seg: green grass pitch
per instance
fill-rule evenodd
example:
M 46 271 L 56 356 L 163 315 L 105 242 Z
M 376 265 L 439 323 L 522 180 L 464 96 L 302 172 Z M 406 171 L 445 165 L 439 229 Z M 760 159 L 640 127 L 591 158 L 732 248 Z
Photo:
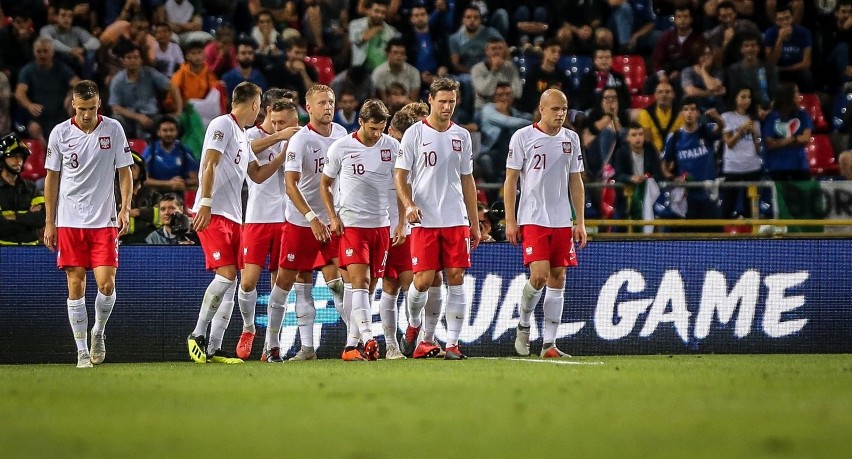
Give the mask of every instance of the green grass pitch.
M 354 458 L 583 457 L 852 457 L 852 355 L 694 355 L 666 356 L 581 357 L 557 364 L 536 359 L 471 359 L 463 362 L 419 361 L 342 362 L 330 360 L 272 365 L 253 362 L 233 366 L 189 363 L 105 364 L 90 370 L 77 370 L 73 364 L 0 366 L 0 457 L 240 457 Z

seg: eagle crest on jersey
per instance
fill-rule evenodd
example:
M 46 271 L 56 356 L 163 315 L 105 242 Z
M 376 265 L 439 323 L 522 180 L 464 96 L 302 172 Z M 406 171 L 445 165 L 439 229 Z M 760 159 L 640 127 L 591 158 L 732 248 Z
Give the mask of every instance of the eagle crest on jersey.
M 564 154 L 569 154 L 569 156 L 572 152 L 572 145 L 570 141 L 566 142 L 562 142 L 562 149 Z
M 222 131 L 216 130 L 213 135 L 213 139 L 219 141 L 217 140 L 221 140 L 224 138 L 224 134 Z
M 387 162 L 392 160 L 392 154 L 390 149 L 382 149 L 381 152 L 381 159 L 383 162 Z
M 452 139 L 452 146 L 453 150 L 457 152 L 461 152 L 462 150 L 462 143 L 461 139 Z
M 111 141 L 110 137 L 99 137 L 99 145 L 102 150 L 111 148 Z

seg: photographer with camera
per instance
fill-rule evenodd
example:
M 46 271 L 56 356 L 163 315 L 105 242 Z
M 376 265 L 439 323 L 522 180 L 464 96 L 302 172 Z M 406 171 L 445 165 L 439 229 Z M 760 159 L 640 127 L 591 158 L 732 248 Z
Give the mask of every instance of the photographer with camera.
M 182 212 L 183 206 L 183 199 L 173 193 L 166 193 L 161 198 L 158 204 L 160 219 L 163 225 L 158 229 L 152 232 L 146 237 L 145 242 L 154 245 L 163 245 L 196 244 L 193 240 L 188 237 L 191 225 L 189 218 Z

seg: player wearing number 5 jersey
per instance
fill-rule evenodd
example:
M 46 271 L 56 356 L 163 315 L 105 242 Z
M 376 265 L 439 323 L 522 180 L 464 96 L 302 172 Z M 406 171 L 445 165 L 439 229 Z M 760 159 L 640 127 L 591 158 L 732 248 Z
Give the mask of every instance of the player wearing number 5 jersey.
M 359 116 L 359 129 L 354 133 L 334 142 L 328 150 L 328 161 L 324 168 L 320 191 L 330 218 L 330 230 L 341 238 L 339 250 L 340 268 L 346 269 L 351 287 L 351 312 L 349 318 L 347 342 L 342 355 L 343 360 L 377 360 L 379 355 L 377 342 L 373 337 L 370 327 L 372 320 L 370 312 L 371 298 L 378 279 L 383 277 L 388 253 L 390 233 L 388 190 L 393 181 L 394 162 L 399 150 L 399 143 L 389 135 L 383 134 L 389 115 L 387 108 L 380 100 L 369 99 L 363 103 Z M 331 187 L 337 188 L 338 202 L 334 202 Z M 364 356 L 357 348 L 359 341 L 364 342 Z
M 555 336 L 562 317 L 566 267 L 577 265 L 574 240 L 583 248 L 587 240 L 583 211 L 585 202 L 584 189 L 581 174 L 584 170 L 579 138 L 575 132 L 562 126 L 568 109 L 566 96 L 560 90 L 550 89 L 541 94 L 540 105 L 541 120 L 537 123 L 517 130 L 510 140 L 504 189 L 506 212 L 506 239 L 513 244 L 522 243 L 524 264 L 529 266 L 530 278 L 524 289 L 520 306 L 520 317 L 515 344 L 516 352 L 521 355 L 530 355 L 530 319 L 545 286 L 543 345 L 540 356 L 544 358 L 569 357 L 555 346 Z M 515 199 L 520 179 L 520 198 L 516 218 Z M 572 205 L 575 213 L 572 226 Z
M 72 103 L 76 115 L 55 127 L 50 134 L 45 164 L 47 172 L 45 183 L 45 221 L 44 245 L 52 250 L 57 249 L 57 266 L 66 272 L 68 291 L 67 307 L 69 319 L 77 347 L 77 368 L 89 368 L 104 361 L 105 355 L 104 328 L 116 301 L 115 278 L 118 261 L 118 237 L 128 230 L 132 182 L 130 167 L 133 163 L 131 152 L 122 127 L 116 120 L 98 115 L 100 100 L 97 84 L 86 79 L 73 86 Z M 87 342 L 88 317 L 85 302 L 86 272 L 89 268 L 93 270 L 98 289 L 95 305 L 95 323 L 91 331 L 91 351 Z M 121 193 L 121 207 L 117 214 L 114 192 L 116 169 L 118 173 Z
M 217 273 L 205 293 L 195 328 L 187 341 L 189 353 L 192 360 L 198 363 L 242 363 L 240 359 L 225 357 L 221 350 L 221 343 L 233 310 L 240 245 L 241 224 L 243 219 L 241 194 L 244 181 L 247 175 L 256 183 L 262 183 L 274 174 L 282 166 L 284 159 L 283 153 L 264 165 L 259 164 L 245 133 L 244 126 L 253 124 L 258 114 L 261 102 L 261 89 L 252 83 L 243 82 L 234 89 L 232 96 L 232 112 L 213 119 L 206 129 L 200 164 L 199 179 L 200 187 L 195 201 L 193 227 L 197 231 L 205 256 L 206 268 Z M 212 320 L 210 339 L 207 344 L 207 329 Z
M 395 181 L 400 200 L 404 204 L 407 221 L 420 224 L 412 229 L 411 253 L 414 281 L 408 292 L 409 324 L 403 345 L 408 350 L 419 333 L 421 312 L 428 297 L 428 291 L 437 278 L 435 272 L 443 268 L 448 284 L 448 296 L 446 300 L 446 316 L 448 336 L 445 358 L 453 360 L 466 358 L 457 344 L 464 321 L 467 301 L 463 285 L 464 270 L 470 266 L 470 252 L 479 242 L 480 235 L 477 217 L 470 132 L 450 122 L 457 100 L 458 82 L 447 78 L 438 78 L 431 84 L 429 97 L 430 113 L 424 120 L 413 125 L 403 134 L 401 151 L 396 163 Z M 435 356 L 440 350 L 434 343 L 421 341 L 413 353 L 415 358 Z

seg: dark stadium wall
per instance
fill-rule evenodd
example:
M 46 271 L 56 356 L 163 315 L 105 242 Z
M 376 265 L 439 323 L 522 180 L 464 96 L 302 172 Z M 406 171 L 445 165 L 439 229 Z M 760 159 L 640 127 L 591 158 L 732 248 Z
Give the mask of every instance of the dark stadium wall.
M 852 353 L 852 282 L 847 281 L 852 263 L 848 240 L 754 240 L 740 241 L 596 242 L 579 252 L 580 266 L 569 271 L 564 313 L 557 340 L 561 349 L 574 355 L 619 354 L 780 353 Z M 108 362 L 188 360 L 185 339 L 196 322 L 200 301 L 212 274 L 204 271 L 202 253 L 199 247 L 123 246 L 117 280 L 118 302 L 107 327 Z M 0 252 L 0 363 L 73 362 L 75 348 L 67 318 L 65 274 L 55 268 L 55 256 L 42 247 L 1 247 Z M 460 339 L 469 356 L 512 356 L 518 304 L 526 278 L 518 248 L 503 243 L 483 244 L 473 252 L 473 267 L 468 273 L 466 287 L 473 304 Z M 346 335 L 323 281 L 319 279 L 313 291 L 318 310 L 315 333 L 320 357 L 338 358 Z M 292 303 L 285 319 L 282 347 L 295 352 L 298 342 Z M 267 285 L 261 285 L 257 317 L 258 331 L 255 354 L 259 354 L 266 323 Z M 224 346 L 232 353 L 240 333 L 241 319 L 236 307 Z M 532 333 L 534 353 L 540 346 L 541 311 L 538 307 Z M 86 301 L 92 325 L 95 284 L 89 273 Z M 382 334 L 377 311 L 374 307 L 374 334 Z M 438 339 L 445 337 L 444 324 L 439 324 Z M 401 311 L 400 331 L 406 315 Z

